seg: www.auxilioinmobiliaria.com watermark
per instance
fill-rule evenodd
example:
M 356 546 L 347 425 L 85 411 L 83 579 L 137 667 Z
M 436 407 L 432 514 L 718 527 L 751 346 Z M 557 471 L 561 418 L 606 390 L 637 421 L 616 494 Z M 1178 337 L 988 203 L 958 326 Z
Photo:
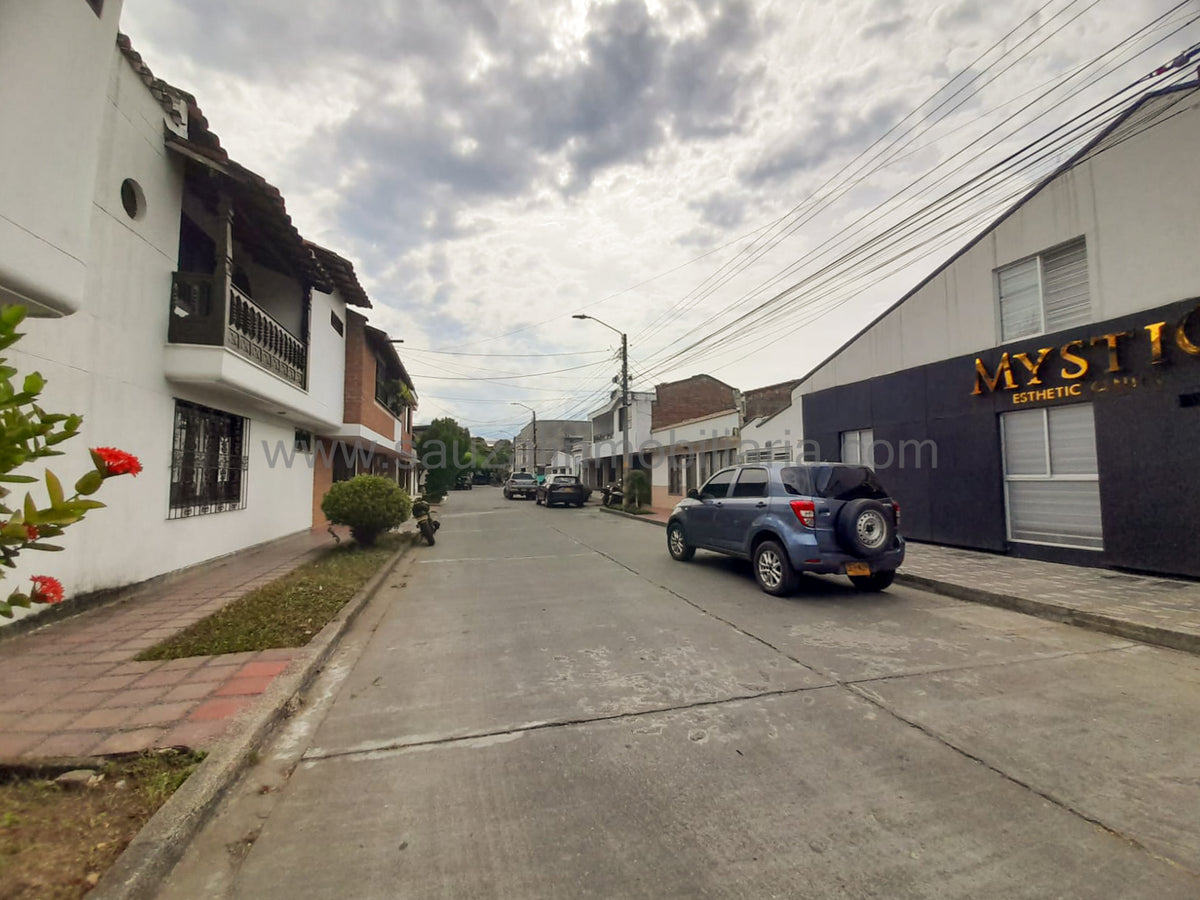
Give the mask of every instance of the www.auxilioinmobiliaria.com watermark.
M 826 462 L 867 465 L 881 471 L 892 469 L 937 469 L 939 459 L 937 442 L 931 439 L 874 440 L 854 443 L 856 459 L 841 459 L 842 446 L 828 448 L 815 440 L 803 439 L 760 442 L 739 439 L 729 434 L 688 441 L 676 440 L 675 432 L 669 432 L 665 441 L 650 440 L 629 448 L 634 468 L 652 469 L 657 465 L 688 463 L 705 458 L 705 470 L 712 472 L 736 463 L 775 462 Z M 261 444 L 268 467 L 304 465 L 308 468 L 344 466 L 351 471 L 369 469 L 376 459 L 416 458 L 411 450 L 399 443 L 389 450 L 372 443 L 364 446 L 346 442 L 313 441 L 307 446 L 279 440 L 273 446 L 265 439 Z M 418 462 L 426 469 L 456 468 L 504 471 L 520 464 L 511 455 L 493 452 L 481 457 L 475 447 L 433 440 L 423 444 Z M 582 461 L 623 458 L 624 449 L 620 441 L 606 440 L 592 443 Z M 539 463 L 547 463 L 539 452 Z

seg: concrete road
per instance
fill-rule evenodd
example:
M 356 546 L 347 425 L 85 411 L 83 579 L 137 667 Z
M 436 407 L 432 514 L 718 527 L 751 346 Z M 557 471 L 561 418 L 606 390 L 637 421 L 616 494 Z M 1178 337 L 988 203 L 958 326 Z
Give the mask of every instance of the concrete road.
M 881 595 L 857 595 L 844 579 L 809 579 L 796 597 L 775 599 L 759 591 L 746 565 L 705 553 L 685 565 L 667 557 L 663 530 L 592 508 L 549 510 L 481 488 L 451 495 L 436 546 L 411 552 L 344 642 L 303 713 L 272 745 L 178 867 L 162 897 L 328 898 L 561 897 L 1197 898 L 1200 888 L 1200 659 L 897 586 Z

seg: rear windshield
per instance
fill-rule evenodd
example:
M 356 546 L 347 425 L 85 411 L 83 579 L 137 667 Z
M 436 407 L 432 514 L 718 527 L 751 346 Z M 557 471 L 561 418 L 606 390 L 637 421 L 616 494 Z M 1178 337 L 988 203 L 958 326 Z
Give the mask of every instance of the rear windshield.
M 511 476 L 511 480 L 516 481 L 534 481 L 534 477 L 530 474 L 526 473 L 515 473 Z
M 576 476 L 566 475 L 553 476 L 553 483 L 558 484 L 574 484 L 579 482 Z
M 889 496 L 872 469 L 867 467 L 839 465 L 816 465 L 803 467 L 786 467 L 781 470 L 780 477 L 788 493 L 805 496 L 813 496 L 844 501 L 858 499 L 880 499 Z

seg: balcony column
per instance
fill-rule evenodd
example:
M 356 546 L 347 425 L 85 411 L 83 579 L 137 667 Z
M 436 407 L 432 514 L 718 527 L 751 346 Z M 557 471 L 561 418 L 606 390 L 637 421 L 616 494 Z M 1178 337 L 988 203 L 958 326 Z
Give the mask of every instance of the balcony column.
M 216 258 L 213 287 L 222 312 L 221 325 L 223 333 L 230 323 L 230 308 L 233 271 L 233 236 L 232 232 L 234 212 L 232 198 L 228 193 L 222 190 L 219 195 L 218 203 L 216 244 L 215 251 Z

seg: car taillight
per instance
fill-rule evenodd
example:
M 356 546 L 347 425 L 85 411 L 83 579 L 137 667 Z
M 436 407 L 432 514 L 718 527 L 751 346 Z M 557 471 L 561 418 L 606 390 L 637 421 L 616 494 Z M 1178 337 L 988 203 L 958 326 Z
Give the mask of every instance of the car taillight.
M 897 529 L 900 529 L 901 519 L 901 512 L 899 504 L 893 501 L 891 505 L 892 505 L 894 512 L 894 523 Z
M 815 503 L 810 500 L 793 500 L 790 504 L 793 511 L 801 523 L 801 524 L 810 529 L 815 527 L 815 515 L 816 517 Z

